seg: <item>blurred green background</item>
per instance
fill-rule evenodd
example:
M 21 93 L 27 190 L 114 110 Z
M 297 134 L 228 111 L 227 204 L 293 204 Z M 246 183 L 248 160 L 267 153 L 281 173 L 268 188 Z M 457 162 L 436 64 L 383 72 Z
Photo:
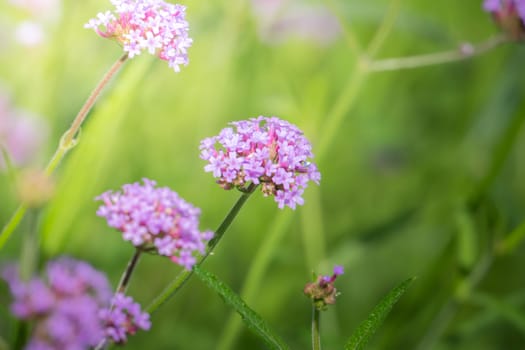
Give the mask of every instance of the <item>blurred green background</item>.
M 522 44 L 507 44 L 478 57 L 460 62 L 400 71 L 366 73 L 351 38 L 355 37 L 361 50 L 365 50 L 385 22 L 385 40 L 380 42 L 376 58 L 399 57 L 455 49 L 465 42 L 479 43 L 498 32 L 489 15 L 481 11 L 481 1 L 370 0 L 284 1 L 274 13 L 269 7 L 277 1 L 222 0 L 185 2 L 193 45 L 189 52 L 190 64 L 177 75 L 164 62 L 144 54 L 129 61 L 103 94 L 83 127 L 79 145 L 68 154 L 56 174 L 57 194 L 40 215 L 41 241 L 47 257 L 65 254 L 89 261 L 116 282 L 134 250 L 96 214 L 95 195 L 147 177 L 173 189 L 202 210 L 201 229 L 215 229 L 240 194 L 219 189 L 199 158 L 199 140 L 216 134 L 230 121 L 272 114 L 298 125 L 312 142 L 322 177 L 321 186 L 310 185 L 305 195 L 306 204 L 295 211 L 278 209 L 273 199 L 253 194 L 205 266 L 241 294 L 295 350 L 310 347 L 310 303 L 301 293 L 312 272 L 330 273 L 334 264 L 344 265 L 346 272 L 336 283 L 341 293 L 336 306 L 323 314 L 322 337 L 325 349 L 341 349 L 348 337 L 383 295 L 405 278 L 418 276 L 371 343 L 369 349 L 522 349 L 525 342 L 525 249 L 520 240 L 508 240 L 524 231 L 525 177 L 525 136 L 520 128 L 525 117 L 525 50 Z M 0 82 L 10 91 L 14 104 L 43 117 L 50 124 L 50 136 L 34 165 L 43 165 L 52 154 L 59 139 L 95 84 L 122 52 L 119 46 L 82 27 L 95 13 L 111 9 L 108 0 L 61 1 L 58 14 L 41 20 L 46 36 L 42 44 L 22 46 L 10 36 L 17 23 L 35 16 L 5 1 L 0 4 Z M 130 338 L 128 349 L 262 349 L 265 345 L 240 323 L 240 318 L 195 277 L 152 317 L 153 329 Z M 144 256 L 132 280 L 129 293 L 146 306 L 176 274 L 179 268 L 159 257 Z M 18 204 L 8 175 L 0 173 L 0 225 L 4 224 Z M 18 257 L 26 221 L 0 253 L 1 263 Z M 5 285 L 0 286 L 0 336 L 11 332 Z

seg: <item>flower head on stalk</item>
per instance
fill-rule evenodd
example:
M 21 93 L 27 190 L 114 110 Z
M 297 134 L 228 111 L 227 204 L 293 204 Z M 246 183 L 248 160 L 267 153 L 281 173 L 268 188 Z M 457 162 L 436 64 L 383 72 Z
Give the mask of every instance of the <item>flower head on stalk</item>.
M 207 241 L 214 237 L 211 231 L 200 232 L 198 226 L 199 222 L 200 210 L 184 200 L 175 192 L 166 187 L 158 188 L 155 182 L 148 179 L 143 179 L 144 184 L 136 183 L 123 185 L 122 191 L 116 192 L 108 191 L 95 198 L 104 202 L 97 211 L 97 215 L 106 218 L 108 225 L 122 232 L 124 240 L 129 241 L 136 247 L 146 250 L 153 250 L 161 255 L 168 256 L 174 262 L 190 270 L 196 262 L 194 252 L 204 253 Z
M 100 316 L 104 323 L 106 336 L 110 338 L 117 344 L 124 344 L 127 340 L 127 335 L 134 335 L 138 329 L 149 330 L 151 326 L 150 316 L 147 312 L 142 312 L 139 304 L 134 302 L 132 298 L 121 293 L 117 293 L 112 300 L 112 307 L 107 308 L 100 310 Z
M 99 310 L 108 304 L 111 294 L 109 284 L 104 274 L 96 270 L 87 263 L 67 258 L 61 258 L 48 263 L 45 273 L 45 278 L 35 277 L 27 281 L 20 279 L 18 266 L 9 266 L 3 272 L 3 277 L 8 283 L 14 300 L 11 306 L 11 311 L 17 318 L 35 322 L 31 338 L 25 349 L 86 349 L 97 344 L 104 335 L 103 325 L 99 317 Z
M 344 272 L 343 266 L 335 265 L 332 276 L 325 276 L 321 275 L 316 277 L 314 282 L 308 282 L 304 288 L 304 294 L 311 299 L 315 307 L 319 310 L 325 310 L 329 304 L 335 304 L 336 298 L 339 294 L 334 286 L 334 283 L 338 276 L 342 275 Z
M 114 12 L 107 11 L 99 14 L 88 22 L 84 27 L 93 29 L 101 37 L 113 39 L 122 45 L 129 58 L 136 56 L 145 51 L 157 56 L 161 59 L 167 61 L 170 67 L 179 73 L 181 64 L 188 65 L 187 49 L 192 45 L 192 40 L 188 35 L 188 23 L 185 19 L 185 7 L 178 4 L 173 4 L 160 0 L 110 0 L 115 7 Z
M 216 136 L 204 139 L 200 144 L 201 158 L 208 162 L 204 169 L 208 172 L 212 172 L 218 183 L 225 189 L 237 188 L 244 191 L 250 183 L 260 185 L 264 196 L 273 196 L 281 209 L 285 206 L 295 209 L 296 205 L 302 205 L 304 201 L 302 195 L 309 181 L 320 182 L 320 174 L 315 164 L 308 160 L 313 157 L 312 148 L 309 142 L 295 125 L 275 117 L 265 117 L 261 116 L 244 121 L 233 122 Z
M 511 37 L 516 40 L 521 40 L 525 39 L 525 0 L 484 0 L 483 5 L 484 10 L 492 14 L 494 20 L 502 29 L 505 32 Z

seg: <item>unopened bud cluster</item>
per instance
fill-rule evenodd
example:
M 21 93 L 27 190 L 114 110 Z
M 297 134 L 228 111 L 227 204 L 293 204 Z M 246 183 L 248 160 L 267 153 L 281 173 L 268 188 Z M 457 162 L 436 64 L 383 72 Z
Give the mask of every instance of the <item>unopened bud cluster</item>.
M 316 278 L 314 282 L 307 283 L 304 289 L 304 294 L 311 299 L 315 307 L 319 310 L 325 310 L 328 304 L 335 304 L 338 294 L 337 290 L 334 285 L 334 283 L 338 276 L 342 275 L 344 272 L 343 266 L 335 266 L 332 276 L 325 276 L 321 275 Z

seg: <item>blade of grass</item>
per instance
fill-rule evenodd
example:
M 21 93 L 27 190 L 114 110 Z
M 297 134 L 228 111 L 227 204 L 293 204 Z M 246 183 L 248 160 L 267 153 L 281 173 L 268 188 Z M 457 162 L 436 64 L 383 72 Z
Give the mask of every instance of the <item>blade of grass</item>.
M 272 331 L 264 320 L 253 310 L 228 286 L 212 273 L 204 270 L 199 266 L 195 266 L 193 270 L 196 276 L 210 288 L 216 292 L 224 301 L 228 305 L 235 309 L 249 329 L 265 341 L 268 346 L 272 349 L 288 349 L 288 346 L 281 340 L 279 336 Z
M 394 305 L 405 292 L 416 277 L 412 277 L 404 281 L 388 293 L 374 308 L 366 320 L 362 322 L 354 332 L 348 341 L 345 347 L 345 350 L 354 350 L 363 349 L 382 324 Z

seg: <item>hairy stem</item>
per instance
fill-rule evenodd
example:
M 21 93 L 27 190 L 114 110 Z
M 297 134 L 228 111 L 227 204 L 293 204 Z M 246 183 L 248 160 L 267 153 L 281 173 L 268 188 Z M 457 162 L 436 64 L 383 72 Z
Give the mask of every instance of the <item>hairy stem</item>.
M 467 43 L 461 45 L 458 49 L 434 53 L 404 57 L 375 60 L 371 61 L 366 64 L 366 69 L 371 72 L 387 71 L 417 68 L 427 66 L 447 63 L 452 62 L 461 61 L 487 52 L 502 44 L 510 41 L 509 37 L 502 35 L 498 36 L 492 37 L 481 43 L 474 45 Z
M 321 350 L 320 329 L 320 312 L 314 304 L 312 307 L 312 322 L 311 326 L 312 338 L 312 349 L 315 350 Z
M 88 98 L 76 116 L 68 130 L 63 135 L 60 141 L 58 148 L 46 167 L 46 172 L 49 174 L 55 170 L 64 156 L 71 148 L 75 146 L 75 142 L 74 138 L 79 131 L 81 126 L 85 120 L 89 111 L 91 110 L 100 94 L 115 74 L 122 66 L 128 58 L 128 54 L 125 53 L 112 65 L 92 91 Z
M 89 112 L 95 103 L 100 94 L 107 85 L 111 79 L 122 66 L 128 57 L 127 52 L 117 60 L 110 68 L 95 87 L 73 121 L 71 126 L 63 135 L 60 140 L 58 147 L 47 165 L 45 170 L 47 175 L 51 175 L 58 166 L 65 155 L 71 148 L 75 146 L 76 142 L 74 138 L 79 131 Z M 26 213 L 26 208 L 22 203 L 15 211 L 0 232 L 0 251 L 18 226 Z

